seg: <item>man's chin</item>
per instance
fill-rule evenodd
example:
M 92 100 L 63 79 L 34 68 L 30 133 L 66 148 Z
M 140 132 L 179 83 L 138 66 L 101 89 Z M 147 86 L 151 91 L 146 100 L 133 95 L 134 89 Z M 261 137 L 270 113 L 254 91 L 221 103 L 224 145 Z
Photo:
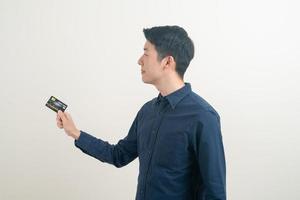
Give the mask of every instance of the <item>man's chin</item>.
M 152 84 L 151 81 L 147 80 L 146 80 L 142 78 L 142 81 L 146 84 Z

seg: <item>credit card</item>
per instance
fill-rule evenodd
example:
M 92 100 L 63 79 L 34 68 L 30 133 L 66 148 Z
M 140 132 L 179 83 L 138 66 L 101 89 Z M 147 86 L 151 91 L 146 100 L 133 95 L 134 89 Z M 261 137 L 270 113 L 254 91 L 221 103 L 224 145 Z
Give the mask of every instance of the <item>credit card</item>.
M 56 112 L 58 112 L 58 110 L 62 110 L 64 113 L 65 109 L 66 111 L 67 105 L 56 98 L 57 97 L 51 96 L 49 100 L 47 101 L 46 106 L 52 110 Z

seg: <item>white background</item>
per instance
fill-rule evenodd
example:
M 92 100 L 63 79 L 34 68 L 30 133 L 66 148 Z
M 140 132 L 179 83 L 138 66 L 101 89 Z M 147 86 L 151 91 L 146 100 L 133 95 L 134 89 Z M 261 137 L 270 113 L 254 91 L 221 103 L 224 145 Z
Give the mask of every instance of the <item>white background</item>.
M 143 104 L 158 94 L 155 88 L 142 82 L 137 60 L 142 53 L 145 40 L 142 32 L 142 28 L 160 25 L 179 25 L 185 28 L 195 43 L 195 57 L 186 73 L 185 81 L 191 83 L 193 90 L 208 101 L 220 113 L 227 166 L 227 191 L 229 200 L 265 200 L 300 199 L 300 160 L 300 130 L 299 125 L 300 103 L 300 55 L 299 0 L 230 0 L 182 1 L 178 0 L 160 1 L 121 1 L 35 0 L 0 0 L 0 128 L 1 132 L 0 147 L 0 200 L 26 199 L 37 200 L 70 199 L 74 200 L 91 199 L 134 199 L 136 189 L 138 170 L 137 160 L 120 169 L 101 162 L 84 154 L 74 146 L 74 141 L 61 130 L 56 127 L 56 114 L 44 105 L 52 94 L 69 105 L 68 110 L 79 128 L 104 140 L 115 143 L 126 135 L 137 112 Z

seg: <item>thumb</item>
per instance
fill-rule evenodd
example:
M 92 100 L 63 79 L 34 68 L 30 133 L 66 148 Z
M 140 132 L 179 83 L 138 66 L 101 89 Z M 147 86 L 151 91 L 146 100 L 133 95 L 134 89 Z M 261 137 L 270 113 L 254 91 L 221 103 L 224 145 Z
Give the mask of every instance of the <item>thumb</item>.
M 61 121 L 65 121 L 66 119 L 66 117 L 64 113 L 60 110 L 58 112 L 59 117 L 63 120 Z
M 71 115 L 67 112 L 64 113 L 64 114 L 67 120 L 68 119 L 72 119 Z

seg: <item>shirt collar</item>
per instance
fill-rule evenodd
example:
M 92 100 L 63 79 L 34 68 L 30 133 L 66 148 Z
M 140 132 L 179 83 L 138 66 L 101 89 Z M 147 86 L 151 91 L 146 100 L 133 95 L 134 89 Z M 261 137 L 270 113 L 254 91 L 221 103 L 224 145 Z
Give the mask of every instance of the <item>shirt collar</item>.
M 191 88 L 191 84 L 189 83 L 185 83 L 185 86 L 177 90 L 166 96 L 162 96 L 160 92 L 156 100 L 156 103 L 159 103 L 161 101 L 167 100 L 173 109 L 175 109 L 176 105 L 187 95 L 192 91 Z

